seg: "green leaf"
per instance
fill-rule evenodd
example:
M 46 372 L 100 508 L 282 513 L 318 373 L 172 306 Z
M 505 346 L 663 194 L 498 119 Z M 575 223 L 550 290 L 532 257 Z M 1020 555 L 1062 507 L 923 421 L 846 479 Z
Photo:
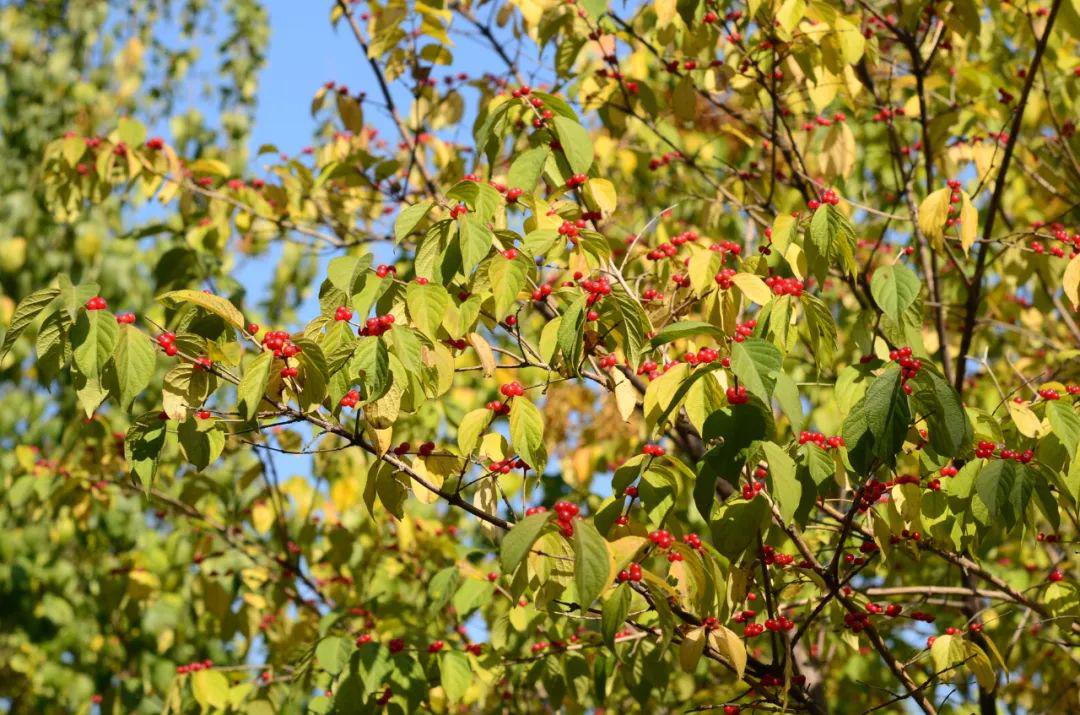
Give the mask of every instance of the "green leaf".
M 159 301 L 170 303 L 189 303 L 200 307 L 218 316 L 237 329 L 245 329 L 245 324 L 243 315 L 230 301 L 220 296 L 193 290 L 179 290 L 166 293 L 158 297 Z
M 942 376 L 930 369 L 923 369 L 907 383 L 912 387 L 911 401 L 913 408 L 925 417 L 929 443 L 938 454 L 948 457 L 959 457 L 970 445 L 974 437 L 974 431 L 967 413 L 962 404 L 959 395 Z
M 593 147 L 587 131 L 583 126 L 576 121 L 560 115 L 553 118 L 556 134 L 571 170 L 575 174 L 587 172 L 593 163 Z
M 508 259 L 501 255 L 494 255 L 487 265 L 488 278 L 494 294 L 496 318 L 502 320 L 511 313 L 519 294 L 526 284 L 527 266 L 526 260 L 522 255 L 515 259 Z
M 394 224 L 394 232 L 396 241 L 400 243 L 412 233 L 429 212 L 433 205 L 432 200 L 425 200 L 403 209 L 399 214 Z
M 145 142 L 147 133 L 146 127 L 139 121 L 126 117 L 121 117 L 118 121 L 118 136 L 128 147 L 134 149 L 139 147 Z
M 731 369 L 748 391 L 757 396 L 764 402 L 769 403 L 784 358 L 777 347 L 771 343 L 757 338 L 748 338 L 742 343 L 734 343 L 732 347 Z
M 509 574 L 513 573 L 527 555 L 552 516 L 551 512 L 542 512 L 528 516 L 517 522 L 503 538 L 500 550 L 500 562 L 503 572 Z
M 154 372 L 156 355 L 148 337 L 130 325 L 120 327 L 113 355 L 113 364 L 115 368 L 120 405 L 124 409 L 128 409 L 134 400 L 149 384 Z
M 915 273 L 901 263 L 897 263 L 883 266 L 875 270 L 871 282 L 871 293 L 874 299 L 885 315 L 900 323 L 904 313 L 914 302 L 921 289 L 921 284 Z
M 432 608 L 440 609 L 448 603 L 451 597 L 461 584 L 461 573 L 456 565 L 441 570 L 432 577 L 428 584 L 427 591 L 431 601 Z
M 706 335 L 719 340 L 725 339 L 726 335 L 723 330 L 706 322 L 688 320 L 670 324 L 659 330 L 651 340 L 651 345 L 655 348 L 679 339 L 687 338 L 697 335 Z
M 628 583 L 622 583 L 616 587 L 602 605 L 601 630 L 604 641 L 610 648 L 615 649 L 615 638 L 625 622 L 631 605 L 632 593 Z
M 854 254 L 856 241 L 854 229 L 846 217 L 830 204 L 824 204 L 815 210 L 809 226 L 809 239 L 804 246 L 809 264 L 820 282 L 824 280 L 828 262 L 853 275 L 857 269 Z
M 583 351 L 583 336 L 586 314 L 586 296 L 581 296 L 564 311 L 557 333 L 557 344 L 569 371 L 573 374 L 577 374 Z
M 518 188 L 528 193 L 532 193 L 540 179 L 547 160 L 550 155 L 550 150 L 546 145 L 529 149 L 521 153 L 514 159 L 507 176 L 507 186 L 511 188 Z
M 1021 521 L 1035 487 L 1034 483 L 1035 475 L 1026 465 L 1010 460 L 995 459 L 988 462 L 979 472 L 975 479 L 975 491 L 979 499 L 986 507 L 990 520 L 1002 522 L 1009 530 Z
M 467 214 L 458 221 L 458 238 L 460 246 L 462 271 L 467 276 L 490 252 L 495 238 L 493 232 L 484 224 L 472 214 Z
M 1046 413 L 1053 432 L 1068 452 L 1070 456 L 1075 454 L 1080 443 L 1080 418 L 1069 404 L 1057 401 L 1048 402 Z
M 365 253 L 359 256 L 340 256 L 333 259 L 328 263 L 327 275 L 332 285 L 350 297 L 362 287 L 369 275 L 368 270 L 374 261 L 371 254 Z
M 457 441 L 460 452 L 464 456 L 470 456 L 479 444 L 481 436 L 491 422 L 491 412 L 483 408 L 479 408 L 469 412 L 464 416 L 459 424 L 457 432 Z
M 734 405 L 715 412 L 706 420 L 702 436 L 706 440 L 723 438 L 722 442 L 708 451 L 699 466 L 697 478 L 694 487 L 694 501 L 701 515 L 708 520 L 716 496 L 715 489 L 717 477 L 723 478 L 734 486 L 738 483 L 739 474 L 746 462 L 748 449 L 754 442 L 769 438 L 774 428 L 771 409 L 756 398 L 751 398 L 749 402 L 741 405 Z
M 241 417 L 246 421 L 254 419 L 258 412 L 269 381 L 270 371 L 273 359 L 273 352 L 263 351 L 250 361 L 237 387 L 238 411 Z
M 860 477 L 866 476 L 875 461 L 892 467 L 901 449 L 911 421 L 911 416 L 907 398 L 902 389 L 899 368 L 891 364 L 869 387 L 866 393 L 853 408 L 844 422 L 843 433 L 849 459 L 852 466 Z
M 608 0 L 581 0 L 581 5 L 586 12 L 594 19 L 598 18 L 607 11 Z
M 338 674 L 347 664 L 353 645 L 348 639 L 340 636 L 328 636 L 320 641 L 316 647 L 315 656 L 319 667 L 334 675 Z
M 351 377 L 358 379 L 363 387 L 363 398 L 365 403 L 376 400 L 385 395 L 392 383 L 392 374 L 390 370 L 390 359 L 388 349 L 384 341 L 376 336 L 363 336 L 358 340 L 348 369 Z M 394 333 L 407 329 L 402 326 L 393 328 Z
M 783 414 L 787 416 L 791 424 L 792 433 L 797 434 L 802 431 L 804 422 L 803 406 L 796 383 L 786 372 L 781 371 L 777 376 L 776 384 L 774 390 L 774 396 L 778 403 Z
M 101 310 L 88 311 L 82 310 L 79 314 L 71 333 L 74 361 L 81 374 L 89 378 L 98 378 L 115 350 L 119 329 L 115 317 L 107 311 Z
M 435 341 L 440 326 L 451 304 L 451 299 L 444 287 L 434 284 L 421 284 L 414 281 L 408 284 L 406 291 L 406 306 L 413 324 L 425 335 Z
M 791 521 L 802 499 L 802 485 L 796 476 L 796 465 L 787 452 L 777 445 L 771 442 L 763 442 L 762 446 L 768 466 L 769 477 L 771 482 L 770 493 L 777 503 L 782 518 L 786 524 Z
M 178 440 L 183 458 L 199 471 L 203 471 L 220 456 L 225 444 L 224 434 L 210 421 L 190 417 L 179 424 L 177 431 Z
M 611 572 L 611 559 L 607 543 L 591 521 L 579 520 L 574 523 L 574 534 L 572 540 L 574 552 L 574 574 L 579 606 L 587 610 L 613 579 Z
M 464 696 L 473 678 L 472 668 L 466 655 L 456 651 L 446 651 L 441 654 L 439 660 L 440 682 L 447 699 L 452 704 L 460 702 Z
M 16 307 L 0 348 L 0 361 L 4 358 L 22 332 L 45 308 L 51 304 L 60 293 L 60 288 L 46 288 L 34 292 L 23 298 Z
M 136 481 L 147 491 L 152 487 L 166 435 L 166 423 L 157 412 L 139 417 L 128 429 L 124 440 L 125 458 Z
M 512 400 L 509 418 L 510 424 L 510 439 L 514 449 L 536 474 L 543 474 L 547 459 L 543 436 L 544 430 L 543 416 L 537 407 L 525 397 L 517 397 Z

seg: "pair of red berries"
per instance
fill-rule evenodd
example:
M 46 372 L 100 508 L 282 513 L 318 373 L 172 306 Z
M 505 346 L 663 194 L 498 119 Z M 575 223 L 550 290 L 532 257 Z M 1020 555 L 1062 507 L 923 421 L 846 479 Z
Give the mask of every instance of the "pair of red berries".
M 666 454 L 666 450 L 662 447 L 658 445 L 647 444 L 642 448 L 642 452 L 646 455 L 654 457 L 661 457 Z
M 620 571 L 618 575 L 618 582 L 641 582 L 643 574 L 640 564 L 633 563 L 628 566 L 628 568 Z
M 107 309 L 107 302 L 100 296 L 96 296 L 91 298 L 86 302 L 85 307 L 87 311 L 95 311 Z
M 353 408 L 359 403 L 360 395 L 356 389 L 349 390 L 340 400 L 339 404 L 343 407 Z
M 510 398 L 524 395 L 525 389 L 519 381 L 512 381 L 512 382 L 504 384 L 500 386 L 500 393 L 505 397 Z
M 729 404 L 733 405 L 746 404 L 749 400 L 749 396 L 745 387 L 740 385 L 739 387 L 727 387 L 726 394 Z

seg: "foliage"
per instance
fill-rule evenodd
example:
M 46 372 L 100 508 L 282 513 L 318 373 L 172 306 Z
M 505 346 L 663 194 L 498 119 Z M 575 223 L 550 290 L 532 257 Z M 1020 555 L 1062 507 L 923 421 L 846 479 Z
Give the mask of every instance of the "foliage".
M 226 123 L 217 133 L 171 102 L 185 59 L 155 40 L 159 3 L 133 3 L 130 23 L 115 23 L 100 3 L 15 4 L 0 11 L 4 106 L 3 371 L 0 694 L 14 711 L 198 712 L 511 711 L 787 711 L 1072 712 L 1078 696 L 1073 653 L 1080 631 L 1075 552 L 1080 484 L 1077 190 L 1080 6 L 1073 0 L 1032 7 L 986 2 L 657 2 L 629 10 L 603 2 L 331 4 L 328 21 L 354 38 L 373 75 L 371 97 L 328 82 L 311 100 L 320 128 L 311 152 L 292 159 L 264 146 L 265 175 L 249 176 L 243 146 L 265 34 L 262 8 L 237 0 L 226 4 L 237 32 L 220 50 Z M 238 255 L 274 262 L 270 293 L 250 296 L 235 270 Z M 484 44 L 491 68 L 482 78 L 457 72 L 457 33 Z M 141 52 L 157 52 L 170 70 L 150 83 Z M 284 454 L 306 456 L 310 476 L 283 475 Z M 169 142 L 147 131 L 162 113 L 177 115 Z M 144 225 L 130 211 L 152 201 L 163 218 Z M 186 4 L 192 28 L 210 6 Z M 306 297 L 319 315 L 299 321 Z

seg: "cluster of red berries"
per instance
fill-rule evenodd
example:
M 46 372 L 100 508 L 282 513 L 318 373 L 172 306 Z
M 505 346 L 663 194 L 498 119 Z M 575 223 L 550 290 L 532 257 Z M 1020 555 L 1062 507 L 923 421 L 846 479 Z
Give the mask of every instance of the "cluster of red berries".
M 86 301 L 85 307 L 87 311 L 107 310 L 107 302 L 102 296 L 95 296 Z
M 749 396 L 745 386 L 740 385 L 736 387 L 728 387 L 726 391 L 726 396 L 729 404 L 733 405 L 746 404 L 749 400 Z
M 272 350 L 275 357 L 290 358 L 302 351 L 301 347 L 292 342 L 289 334 L 285 331 L 269 331 L 263 336 L 262 343 L 267 350 Z
M 595 280 L 584 280 L 579 285 L 589 294 L 586 299 L 586 305 L 591 306 L 596 304 L 611 293 L 611 287 L 606 278 L 601 277 Z M 596 318 L 588 318 L 592 321 Z
M 777 276 L 770 276 L 764 280 L 767 286 L 772 290 L 773 294 L 778 296 L 789 295 L 796 297 L 801 296 L 805 288 L 804 282 L 794 277 L 788 278 L 784 278 Z
M 1057 390 L 1050 388 L 1045 388 L 1038 390 L 1038 395 L 1043 399 L 1049 401 L 1054 401 L 1060 399 L 1060 395 Z
M 786 567 L 794 563 L 794 556 L 787 554 L 776 552 L 775 548 L 768 545 L 762 546 L 763 556 L 763 560 L 766 565 L 774 565 L 780 567 Z
M 176 337 L 174 333 L 167 332 L 160 335 L 155 339 L 167 356 L 174 356 L 179 352 L 175 342 Z
M 1048 535 L 1043 532 L 1039 532 L 1036 537 L 1037 542 L 1054 543 L 1058 543 L 1062 540 L 1059 535 L 1053 534 Z
M 715 361 L 719 358 L 719 354 L 715 349 L 709 348 L 702 348 L 696 353 L 688 353 L 682 358 L 687 364 L 694 365 L 708 364 Z M 729 366 L 730 362 L 729 359 L 725 367 Z
M 450 209 L 450 218 L 455 219 L 462 215 L 468 213 L 468 208 L 466 204 L 462 203 L 458 203 Z
M 532 293 L 532 300 L 537 302 L 542 301 L 552 293 L 552 289 L 551 285 L 547 283 L 543 283 L 536 289 Z
M 733 621 L 741 624 L 750 621 L 756 617 L 757 612 L 753 610 L 748 609 L 737 612 L 732 618 Z
M 985 459 L 990 459 L 997 453 L 998 458 L 1007 460 L 1011 460 L 1026 464 L 1032 461 L 1034 456 L 1033 450 L 1027 449 L 1021 452 L 1009 449 L 1002 449 L 998 453 L 998 445 L 990 441 L 982 440 L 977 443 L 975 451 L 976 458 Z
M 392 328 L 395 321 L 394 315 L 390 314 L 373 317 L 366 320 L 363 328 L 359 331 L 359 335 L 364 336 L 380 336 Z
M 572 520 L 578 516 L 580 512 L 579 507 L 572 503 L 564 501 L 558 501 L 553 507 L 556 514 L 556 523 L 564 537 L 570 538 L 574 534 Z
M 885 493 L 887 488 L 886 484 L 876 479 L 870 479 L 866 484 L 861 496 L 859 507 L 860 512 L 865 512 L 876 504 L 882 497 Z
M 617 577 L 619 582 L 640 582 L 642 579 L 642 569 L 639 563 L 631 563 L 628 568 L 620 571 Z
M 774 619 L 770 618 L 765 621 L 764 624 L 765 629 L 774 632 L 787 632 L 794 628 L 795 622 L 785 616 L 781 615 Z
M 842 436 L 833 436 L 827 437 L 821 433 L 803 430 L 800 434 L 798 442 L 800 446 L 808 443 L 815 444 L 823 449 L 836 449 L 846 445 Z
M 384 264 L 381 264 L 376 267 L 375 272 L 378 278 L 385 278 L 389 275 L 393 273 L 396 277 L 397 271 L 396 267 Z
M 736 325 L 736 331 L 732 339 L 735 343 L 740 343 L 744 342 L 746 338 L 752 335 L 754 330 L 756 327 L 756 320 L 751 319 Z
M 911 379 L 915 377 L 921 369 L 922 365 L 921 359 L 913 358 L 911 347 L 905 346 L 889 352 L 889 360 L 898 363 L 901 369 L 901 381 L 904 392 L 910 395 L 913 389 L 906 383 Z
M 928 623 L 933 623 L 936 619 L 935 615 L 930 614 L 920 611 L 913 611 L 910 615 L 911 618 L 917 621 Z
M 662 260 L 666 258 L 671 258 L 675 257 L 678 251 L 678 248 L 670 243 L 666 242 L 651 250 L 646 254 L 646 258 L 650 260 Z
M 891 123 L 891 120 L 895 117 L 903 117 L 906 113 L 904 108 L 902 107 L 893 108 L 885 107 L 872 116 L 872 122 L 882 122 Z M 872 20 L 876 20 L 876 18 L 871 18 Z
M 665 550 L 671 547 L 675 540 L 671 533 L 666 530 L 654 530 L 648 534 L 648 539 L 659 548 Z
M 609 369 L 614 368 L 618 361 L 617 356 L 613 353 L 609 353 L 601 358 L 599 362 L 600 369 Z
M 840 199 L 839 195 L 834 191 L 830 189 L 826 189 L 822 193 L 819 200 L 812 200 L 808 201 L 807 205 L 810 210 L 816 210 L 823 204 L 836 205 L 839 203 Z
M 506 192 L 506 201 L 509 203 L 516 203 L 517 201 L 524 192 L 522 188 L 515 187 L 509 188 Z
M 651 158 L 648 165 L 650 170 L 654 171 L 663 166 L 669 165 L 672 160 L 677 160 L 682 158 L 681 152 L 674 151 L 663 154 L 661 157 L 655 157 Z
M 699 536 L 695 533 L 688 533 L 683 537 L 683 541 L 691 548 L 695 550 L 700 550 L 702 547 L 702 542 Z
M 176 674 L 183 675 L 209 669 L 213 667 L 213 661 L 209 659 L 205 659 L 205 660 L 177 666 L 176 670 Z
M 855 611 L 849 611 L 844 616 L 844 626 L 854 633 L 858 633 L 864 630 L 870 626 L 870 618 L 868 614 Z
M 334 316 L 335 321 L 343 322 L 351 320 L 353 316 L 353 311 L 345 306 L 340 306 L 336 308 Z
M 517 396 L 523 396 L 525 392 L 525 388 L 517 381 L 511 381 L 513 382 L 506 383 L 500 386 L 500 393 L 507 398 L 511 398 Z
M 717 273 L 714 277 L 714 280 L 721 290 L 728 290 L 733 284 L 733 279 L 737 272 L 736 270 L 729 268 L 724 268 Z
M 343 407 L 352 408 L 356 406 L 360 399 L 360 393 L 355 389 L 351 389 L 340 399 L 339 404 Z
M 565 220 L 560 226 L 557 231 L 559 235 L 564 236 L 574 244 L 577 245 L 577 238 L 581 230 L 587 226 L 587 221 L 583 218 L 573 221 Z
M 642 449 L 643 454 L 654 457 L 661 457 L 666 454 L 666 450 L 659 445 L 647 444 Z
M 528 466 L 526 462 L 520 458 L 508 458 L 491 462 L 488 466 L 490 473 L 509 474 L 515 468 L 525 469 Z
M 900 616 L 903 609 L 899 604 L 891 603 L 884 606 L 870 602 L 868 602 L 865 607 L 867 612 L 874 615 L 879 615 L 883 614 L 889 617 L 894 618 Z
M 118 324 L 134 324 L 136 320 L 136 314 L 129 312 L 125 312 L 127 313 L 122 313 L 115 316 Z
M 486 403 L 486 407 L 489 411 L 493 412 L 495 416 L 508 415 L 510 411 L 510 405 L 508 402 L 504 402 L 497 400 L 493 400 Z
M 754 623 L 748 623 L 743 630 L 743 636 L 746 638 L 752 638 L 760 635 L 765 632 L 765 628 L 762 624 Z
M 841 123 L 846 121 L 846 115 L 841 112 L 836 112 L 832 119 L 819 115 L 815 116 L 812 121 L 803 122 L 802 128 L 806 131 L 811 131 L 818 127 L 829 127 L 836 123 Z
M 588 178 L 585 174 L 578 173 L 571 176 L 566 182 L 567 187 L 572 189 L 582 185 L 587 182 Z
M 741 491 L 743 498 L 748 501 L 754 499 L 766 486 L 764 482 L 758 481 L 754 481 L 743 484 Z

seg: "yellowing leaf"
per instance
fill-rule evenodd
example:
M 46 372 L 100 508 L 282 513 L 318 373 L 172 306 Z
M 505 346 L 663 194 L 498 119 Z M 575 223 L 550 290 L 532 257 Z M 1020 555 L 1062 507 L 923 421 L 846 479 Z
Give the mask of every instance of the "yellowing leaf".
M 1072 303 L 1074 310 L 1080 309 L 1080 255 L 1072 258 L 1065 270 L 1063 277 L 1063 287 L 1065 294 Z
M 978 213 L 966 191 L 961 193 L 962 200 L 960 212 L 960 235 L 962 247 L 966 254 L 975 242 L 977 236 L 978 224 Z
M 243 329 L 245 325 L 243 315 L 232 303 L 223 297 L 199 291 L 185 289 L 172 291 L 159 296 L 158 300 L 166 302 L 183 303 L 191 303 L 203 308 L 217 315 L 237 329 Z
M 747 653 L 745 644 L 737 634 L 725 627 L 721 626 L 709 632 L 709 643 L 713 649 L 727 657 L 735 669 L 738 677 L 742 679 L 747 661 Z
M 679 655 L 679 661 L 682 668 L 689 672 L 693 672 L 704 650 L 706 640 L 704 628 L 698 627 L 686 633 L 680 646 Z
M 1009 413 L 1021 434 L 1028 437 L 1034 438 L 1039 436 L 1041 432 L 1041 421 L 1030 408 L 1023 404 L 1010 401 L 1007 404 Z
M 496 361 L 492 349 L 485 339 L 479 333 L 468 333 L 467 340 L 474 349 L 476 353 L 485 377 L 490 377 L 494 374 L 496 367 Z
M 738 273 L 732 279 L 733 282 L 747 298 L 760 305 L 764 305 L 772 299 L 773 293 L 758 275 L 749 273 Z
M 948 217 L 949 200 L 951 189 L 945 188 L 932 193 L 923 200 L 918 209 L 918 225 L 921 232 L 925 235 L 936 245 L 940 245 L 944 230 L 944 224 Z

